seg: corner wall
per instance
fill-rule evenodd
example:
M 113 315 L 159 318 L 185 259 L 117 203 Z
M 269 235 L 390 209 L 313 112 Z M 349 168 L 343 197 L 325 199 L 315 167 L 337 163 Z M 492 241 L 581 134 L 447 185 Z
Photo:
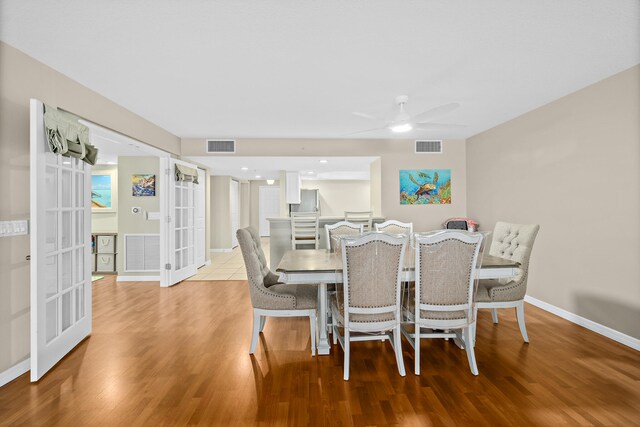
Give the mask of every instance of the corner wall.
M 533 297 L 631 336 L 640 340 L 640 66 L 636 66 L 471 138 L 467 141 L 468 205 L 469 216 L 478 220 L 482 228 L 491 229 L 498 220 L 519 223 L 537 223 L 541 226 L 533 252 L 527 293 Z

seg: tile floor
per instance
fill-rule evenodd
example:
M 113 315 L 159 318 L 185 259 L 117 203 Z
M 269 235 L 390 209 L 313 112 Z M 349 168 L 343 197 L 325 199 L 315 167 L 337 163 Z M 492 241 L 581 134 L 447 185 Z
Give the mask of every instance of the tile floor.
M 211 265 L 205 265 L 199 269 L 197 274 L 187 279 L 187 281 L 206 280 L 247 280 L 245 266 L 239 245 L 230 252 L 219 252 L 211 253 Z M 263 250 L 268 263 L 269 261 L 269 237 L 261 239 Z

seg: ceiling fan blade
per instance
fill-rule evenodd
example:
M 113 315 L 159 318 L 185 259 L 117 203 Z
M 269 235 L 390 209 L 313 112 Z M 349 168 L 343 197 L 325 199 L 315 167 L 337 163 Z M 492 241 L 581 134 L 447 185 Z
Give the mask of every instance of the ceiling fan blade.
M 354 132 L 347 134 L 348 135 L 354 135 L 359 134 L 376 131 L 387 129 L 387 126 L 381 126 L 383 127 L 379 127 L 365 130 Z
M 445 129 L 460 129 L 465 128 L 469 125 L 455 124 L 439 123 L 425 122 L 420 123 L 415 123 L 414 129 L 424 130 Z
M 457 103 L 448 103 L 450 104 L 445 104 L 431 109 L 422 113 L 418 114 L 413 117 L 413 121 L 417 123 L 425 121 L 438 116 L 443 115 L 452 111 L 458 108 L 461 105 Z
M 360 117 L 371 120 L 375 120 L 382 121 L 380 118 L 373 115 L 362 112 L 352 112 L 352 114 L 357 116 Z

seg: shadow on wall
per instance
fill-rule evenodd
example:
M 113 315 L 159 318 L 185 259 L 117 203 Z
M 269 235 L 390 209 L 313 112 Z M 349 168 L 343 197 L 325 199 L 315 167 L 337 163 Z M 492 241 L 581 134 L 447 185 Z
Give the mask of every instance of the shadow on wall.
M 577 314 L 588 319 L 623 333 L 637 339 L 640 339 L 640 308 L 630 306 L 617 301 L 606 299 L 600 296 L 578 294 L 575 299 L 576 302 Z

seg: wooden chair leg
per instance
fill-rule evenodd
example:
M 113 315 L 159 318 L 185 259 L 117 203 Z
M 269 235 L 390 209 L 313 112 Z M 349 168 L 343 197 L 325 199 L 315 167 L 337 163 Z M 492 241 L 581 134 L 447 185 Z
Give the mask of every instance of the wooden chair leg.
M 494 324 L 497 324 L 498 322 L 498 312 L 496 308 L 493 308 L 492 311 L 492 319 Z
M 474 349 L 473 345 L 469 345 L 472 339 L 471 334 L 471 330 L 470 326 L 463 329 L 463 333 L 465 344 L 465 351 L 466 351 L 469 364 L 472 374 L 477 376 L 479 374 L 476 361 Z
M 522 300 L 519 305 L 516 308 L 516 314 L 518 323 L 524 342 L 529 342 L 528 334 L 527 334 L 525 322 L 524 309 L 524 303 Z
M 260 331 L 260 327 L 262 322 L 262 318 L 263 316 L 258 315 L 254 308 L 253 319 L 253 329 L 251 342 L 250 349 L 250 354 L 254 354 Z

